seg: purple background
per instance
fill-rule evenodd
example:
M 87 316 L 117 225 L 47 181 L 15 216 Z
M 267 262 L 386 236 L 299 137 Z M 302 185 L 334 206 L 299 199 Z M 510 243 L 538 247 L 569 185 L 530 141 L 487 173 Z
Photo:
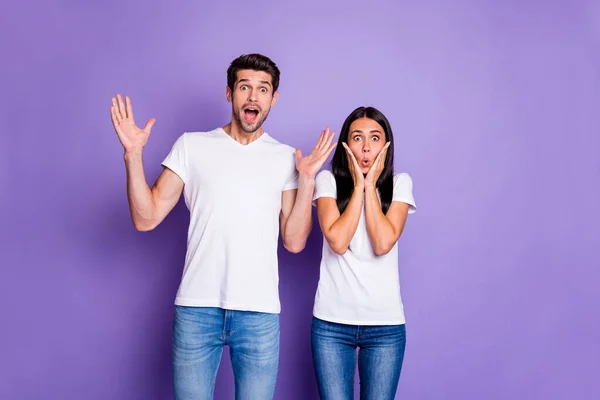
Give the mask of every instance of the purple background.
M 188 213 L 182 201 L 160 227 L 149 233 L 136 233 L 128 216 L 122 150 L 109 119 L 110 97 L 118 92 L 132 96 L 138 122 L 158 118 L 144 156 L 148 180 L 153 183 L 173 142 L 183 131 L 212 129 L 229 122 L 230 106 L 225 100 L 225 71 L 232 59 L 245 52 L 262 52 L 275 60 L 283 71 L 279 99 L 264 127 L 277 139 L 308 152 L 326 124 L 338 132 L 345 117 L 358 105 L 375 105 L 388 115 L 396 135 L 397 170 L 411 173 L 419 212 L 410 218 L 400 244 L 400 272 L 408 324 L 408 345 L 397 399 L 586 399 L 599 398 L 600 219 L 600 3 L 596 1 L 457 1 L 365 2 L 337 1 L 267 2 L 167 1 L 5 2 L 0 6 L 1 67 L 0 174 L 1 191 L 0 314 L 0 399 L 171 399 L 170 345 L 173 302 L 183 265 Z M 295 256 L 280 250 L 282 324 L 280 368 L 276 399 L 315 399 L 317 395 L 310 351 L 310 323 L 322 238 L 316 226 L 305 251 Z M 217 381 L 216 399 L 232 399 L 232 371 L 225 351 Z

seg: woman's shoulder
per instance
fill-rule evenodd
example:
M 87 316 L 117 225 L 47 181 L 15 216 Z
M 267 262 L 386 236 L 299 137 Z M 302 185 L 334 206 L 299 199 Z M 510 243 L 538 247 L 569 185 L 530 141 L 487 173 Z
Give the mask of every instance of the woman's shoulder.
M 412 179 L 410 175 L 408 173 L 404 172 L 399 172 L 401 173 L 394 173 L 393 178 L 394 185 L 395 184 L 399 182 L 408 182 L 412 183 Z
M 326 169 L 324 169 L 318 173 L 315 179 L 316 183 L 319 184 L 326 184 L 331 185 L 331 184 L 335 185 L 335 177 L 331 171 Z
M 331 197 L 336 198 L 337 194 L 337 188 L 335 178 L 332 172 L 328 170 L 321 170 L 317 175 L 315 179 L 315 192 L 313 200 L 322 197 Z
M 330 178 L 334 178 L 334 177 L 333 173 L 329 170 L 327 169 L 323 169 L 317 174 L 317 178 L 322 177 L 322 178 L 326 177 L 332 179 Z

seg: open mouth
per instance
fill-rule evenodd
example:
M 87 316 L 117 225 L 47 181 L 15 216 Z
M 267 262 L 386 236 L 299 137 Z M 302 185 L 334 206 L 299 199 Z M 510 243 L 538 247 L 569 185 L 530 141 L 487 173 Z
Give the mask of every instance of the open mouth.
M 362 167 L 368 167 L 370 164 L 370 160 L 366 159 L 361 160 L 361 163 L 360 163 Z
M 254 107 L 248 107 L 244 109 L 244 117 L 247 123 L 248 122 L 253 122 L 257 119 L 259 112 L 258 108 Z

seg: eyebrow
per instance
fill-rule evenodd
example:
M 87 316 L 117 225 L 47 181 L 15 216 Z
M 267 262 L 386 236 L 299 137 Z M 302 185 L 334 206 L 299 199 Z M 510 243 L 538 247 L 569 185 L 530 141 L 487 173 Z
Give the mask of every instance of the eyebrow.
M 351 132 L 350 133 L 350 134 L 357 133 L 363 133 L 363 131 L 361 130 L 356 129 Z M 377 133 L 382 134 L 379 130 L 372 130 L 368 133 Z
M 250 80 L 248 79 L 240 79 L 237 84 L 239 85 L 241 83 L 246 82 L 250 82 Z M 271 83 L 267 81 L 258 81 L 262 84 L 265 84 L 271 87 Z

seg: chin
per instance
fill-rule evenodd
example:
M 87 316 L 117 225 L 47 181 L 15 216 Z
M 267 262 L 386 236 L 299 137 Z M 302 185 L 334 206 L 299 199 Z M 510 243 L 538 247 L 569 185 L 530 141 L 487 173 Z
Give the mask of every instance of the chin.
M 244 132 L 249 133 L 253 133 L 260 129 L 264 121 L 265 120 L 258 120 L 253 123 L 249 123 L 245 121 L 242 119 L 240 119 L 240 126 Z
M 243 124 L 241 126 L 243 132 L 248 133 L 250 134 L 255 132 L 258 128 L 254 127 L 255 126 L 250 126 Z

